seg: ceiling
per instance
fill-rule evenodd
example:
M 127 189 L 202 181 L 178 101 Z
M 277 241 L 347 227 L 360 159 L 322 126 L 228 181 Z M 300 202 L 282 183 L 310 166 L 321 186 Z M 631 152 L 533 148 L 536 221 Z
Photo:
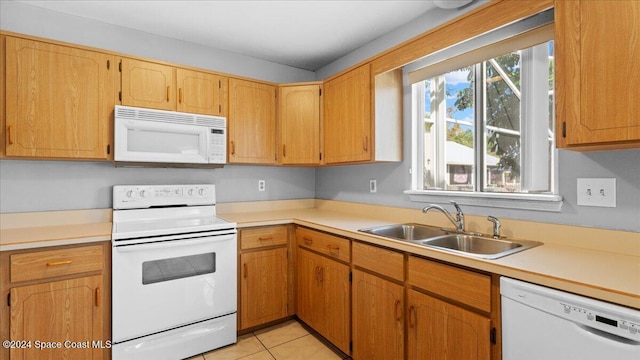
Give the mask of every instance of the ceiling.
M 276 0 L 222 0 L 194 1 L 110 0 L 72 1 L 50 0 L 43 1 L 13 0 L 18 2 L 141 31 L 245 55 L 307 70 L 315 71 L 396 28 L 439 7 L 446 8 L 456 8 L 472 0 L 343 0 Z

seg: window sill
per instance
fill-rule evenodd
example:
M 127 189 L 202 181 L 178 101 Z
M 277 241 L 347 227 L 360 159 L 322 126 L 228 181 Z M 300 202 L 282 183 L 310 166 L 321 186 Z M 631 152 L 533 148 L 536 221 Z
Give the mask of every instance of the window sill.
M 468 193 L 453 191 L 417 190 L 407 190 L 403 192 L 408 195 L 411 201 L 418 202 L 443 202 L 452 200 L 461 205 L 481 206 L 486 207 L 553 212 L 560 212 L 563 203 L 562 196 L 558 195 L 540 194 L 493 193 L 486 193 L 470 192 Z

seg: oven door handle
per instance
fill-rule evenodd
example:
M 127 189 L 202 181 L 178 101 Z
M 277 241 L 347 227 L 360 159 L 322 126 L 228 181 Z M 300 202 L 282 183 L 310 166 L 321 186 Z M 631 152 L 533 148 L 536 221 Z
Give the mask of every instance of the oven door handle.
M 212 244 L 234 239 L 235 235 L 221 235 L 213 237 L 209 236 L 201 238 L 187 239 L 168 241 L 162 241 L 146 243 L 114 246 L 117 252 L 127 253 L 143 251 L 153 249 L 166 249 L 178 247 L 198 245 L 208 243 Z

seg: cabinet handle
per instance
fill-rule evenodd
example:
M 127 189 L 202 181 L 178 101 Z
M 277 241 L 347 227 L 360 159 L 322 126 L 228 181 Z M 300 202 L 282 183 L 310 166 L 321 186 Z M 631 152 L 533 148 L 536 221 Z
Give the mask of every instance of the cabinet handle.
M 303 240 L 306 245 L 311 245 L 313 242 L 313 240 L 307 237 L 303 237 Z
M 13 140 L 13 135 L 12 137 L 13 132 L 12 130 L 12 126 L 8 126 L 7 128 L 7 132 L 8 144 L 11 145 L 14 143 Z
M 283 157 L 286 157 L 286 146 L 284 143 L 282 146 Z
M 181 103 L 182 103 L 182 88 L 179 88 L 178 95 L 178 102 Z
M 100 288 L 98 286 L 95 291 L 95 306 L 98 307 L 100 306 L 101 300 L 100 292 Z
M 411 306 L 409 309 L 409 327 L 414 328 L 416 325 L 416 311 L 414 306 Z
M 363 140 L 363 149 L 366 153 L 368 150 L 368 136 L 366 136 Z
M 242 276 L 246 279 L 248 275 L 247 276 L 248 271 L 247 264 L 245 263 L 243 263 L 244 272 L 244 276 Z
M 402 309 L 400 300 L 396 300 L 395 304 L 396 318 L 397 321 L 400 321 L 402 317 Z
M 319 267 L 319 272 L 320 280 L 318 281 L 323 282 L 324 274 L 324 269 L 323 267 Z
M 166 101 L 169 102 L 170 100 L 170 86 L 167 86 L 166 97 Z
M 56 266 L 67 265 L 72 263 L 72 260 L 62 260 L 64 261 L 59 261 L 49 262 L 45 265 L 49 266 Z
M 315 268 L 315 278 L 317 282 L 321 281 L 319 279 L 319 268 L 317 265 Z
M 259 237 L 258 240 L 263 241 L 273 240 L 273 237 L 272 236 L 268 236 L 266 237 Z
M 230 142 L 231 148 L 231 155 L 235 155 L 235 146 L 234 141 L 232 141 Z
M 331 245 L 327 245 L 327 247 L 329 251 L 330 254 L 338 256 L 339 255 L 340 247 L 338 246 Z

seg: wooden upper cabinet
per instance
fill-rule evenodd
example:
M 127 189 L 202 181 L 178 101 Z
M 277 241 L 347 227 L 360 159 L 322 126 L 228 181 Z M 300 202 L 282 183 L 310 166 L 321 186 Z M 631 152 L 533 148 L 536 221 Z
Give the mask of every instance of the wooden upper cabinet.
M 279 87 L 280 153 L 281 163 L 285 165 L 308 165 L 319 164 L 320 160 L 320 107 L 321 85 L 293 85 Z
M 557 143 L 559 147 L 586 149 L 640 147 L 640 116 L 640 92 L 633 87 L 640 82 L 640 66 L 637 59 L 640 55 L 640 2 L 636 1 L 601 0 L 556 0 L 555 17 L 556 45 L 556 73 Z
M 209 115 L 226 116 L 227 107 L 226 102 L 227 85 L 228 83 L 227 78 L 222 76 L 190 70 L 179 68 L 176 71 L 177 87 L 177 111 Z
M 5 133 L 6 155 L 20 157 L 105 159 L 110 159 L 112 116 L 115 104 L 117 69 L 113 56 L 93 51 L 6 36 L 5 41 L 6 50 L 4 62 L 6 66 L 5 91 L 6 111 L 5 116 Z
M 231 78 L 229 82 L 228 149 L 229 163 L 266 164 L 276 164 L 275 142 L 276 136 L 276 88 L 272 85 Z
M 174 67 L 135 59 L 122 58 L 122 105 L 131 106 L 135 106 L 163 110 L 176 111 L 176 76 Z
M 371 122 L 371 86 L 370 65 L 366 64 L 328 81 L 324 83 L 323 116 L 324 160 L 326 164 L 368 161 L 372 159 L 371 154 L 372 145 Z

